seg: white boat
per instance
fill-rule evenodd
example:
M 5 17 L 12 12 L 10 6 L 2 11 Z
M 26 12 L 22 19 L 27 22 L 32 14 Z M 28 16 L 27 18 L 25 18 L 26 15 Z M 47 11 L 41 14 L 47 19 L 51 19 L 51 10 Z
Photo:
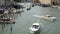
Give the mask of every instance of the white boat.
M 57 8 L 60 9 L 60 7 Z
M 52 6 L 52 8 L 58 8 L 58 6 Z
M 49 15 L 44 15 L 46 16 L 40 16 L 40 17 L 48 20 L 53 21 L 57 18 Z
M 31 4 L 28 4 L 27 6 L 27 10 L 30 10 L 31 8 Z
M 27 7 L 27 10 L 30 10 L 31 8 L 32 7 Z
M 46 19 L 51 21 L 55 21 L 56 19 L 57 18 L 49 15 L 42 16 L 34 15 L 32 16 L 36 17 Z
M 38 23 L 33 23 L 31 27 L 29 28 L 31 33 L 35 33 L 39 31 L 40 29 L 40 24 Z

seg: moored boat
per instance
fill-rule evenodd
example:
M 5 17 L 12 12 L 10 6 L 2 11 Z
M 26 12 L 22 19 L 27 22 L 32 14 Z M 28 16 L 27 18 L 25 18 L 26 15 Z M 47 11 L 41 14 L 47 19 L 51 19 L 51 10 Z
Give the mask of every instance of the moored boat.
M 14 25 L 15 22 L 16 21 L 11 18 L 0 18 L 0 23 L 8 24 L 13 23 Z

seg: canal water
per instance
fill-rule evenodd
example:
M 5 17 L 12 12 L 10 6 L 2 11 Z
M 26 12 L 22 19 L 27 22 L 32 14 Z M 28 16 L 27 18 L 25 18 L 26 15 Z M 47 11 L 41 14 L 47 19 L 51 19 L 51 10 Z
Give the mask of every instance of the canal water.
M 40 30 L 41 29 L 39 32 L 41 32 L 37 34 L 60 34 L 60 9 L 53 8 L 47 7 L 33 6 L 35 7 L 31 7 L 31 10 L 27 10 L 27 8 L 24 9 L 24 13 L 23 11 L 18 17 L 17 15 L 16 22 L 15 24 L 12 24 L 12 33 L 11 30 L 11 24 L 6 24 L 4 25 L 0 24 L 0 34 L 31 34 L 29 28 L 32 24 L 32 23 L 37 22 L 38 19 L 41 26 Z M 39 16 L 44 15 L 51 15 L 56 17 L 56 21 L 54 22 L 53 22 L 39 18 L 32 16 L 35 15 L 41 15 Z

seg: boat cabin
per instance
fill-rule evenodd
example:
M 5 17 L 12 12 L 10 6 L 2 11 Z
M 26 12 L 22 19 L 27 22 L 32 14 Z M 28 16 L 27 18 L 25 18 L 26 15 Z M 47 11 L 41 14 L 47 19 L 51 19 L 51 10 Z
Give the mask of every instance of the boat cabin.
M 54 16 L 46 15 L 48 17 L 52 17 Z
M 37 29 L 39 26 L 37 25 L 33 25 L 32 27 Z
M 0 9 L 0 14 L 3 14 L 4 13 L 4 9 Z

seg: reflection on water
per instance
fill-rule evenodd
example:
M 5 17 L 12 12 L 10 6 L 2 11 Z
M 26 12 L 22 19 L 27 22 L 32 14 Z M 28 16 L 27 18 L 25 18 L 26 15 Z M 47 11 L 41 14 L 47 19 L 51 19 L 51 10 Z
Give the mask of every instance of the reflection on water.
M 4 30 L 5 24 L 2 24 L 2 30 L 4 33 Z
M 40 31 L 39 29 L 36 33 L 33 34 L 40 34 L 41 29 Z
M 1 29 L 0 30 L 1 34 L 5 34 L 5 31 L 6 33 L 9 29 L 10 34 L 13 34 L 13 25 L 15 24 L 10 23 L 12 24 L 7 24 L 1 23 L 0 26 Z M 22 12 L 15 14 L 14 13 L 9 15 L 11 17 L 15 20 L 17 20 L 18 16 L 22 16 L 21 15 Z M 8 34 L 9 34 L 9 33 L 8 32 Z

